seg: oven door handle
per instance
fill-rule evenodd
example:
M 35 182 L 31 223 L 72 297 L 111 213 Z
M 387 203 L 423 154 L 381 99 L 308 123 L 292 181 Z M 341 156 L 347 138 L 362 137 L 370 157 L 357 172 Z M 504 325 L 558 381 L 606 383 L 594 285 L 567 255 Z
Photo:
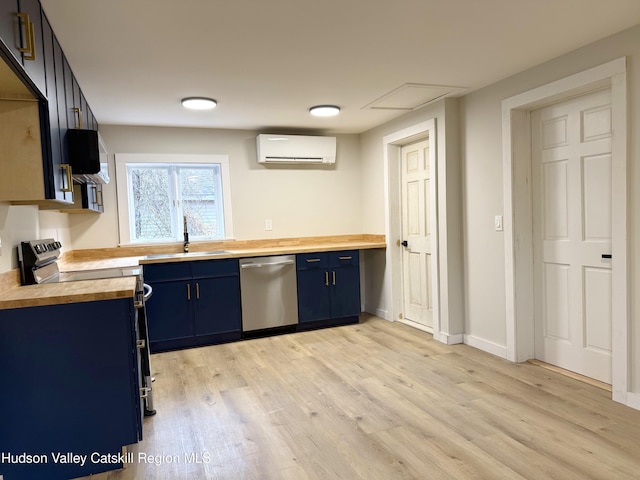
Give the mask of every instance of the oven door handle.
M 153 293 L 153 289 L 149 284 L 145 283 L 143 285 L 143 292 L 144 292 L 143 296 L 143 300 L 146 302 L 151 297 Z

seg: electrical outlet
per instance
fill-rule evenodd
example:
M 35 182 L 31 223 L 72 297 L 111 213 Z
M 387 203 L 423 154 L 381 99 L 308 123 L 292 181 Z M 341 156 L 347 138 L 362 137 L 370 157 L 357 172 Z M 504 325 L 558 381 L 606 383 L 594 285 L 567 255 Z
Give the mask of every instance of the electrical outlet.
M 271 219 L 266 219 L 265 222 L 265 230 L 268 231 L 272 231 L 273 228 L 272 221 Z

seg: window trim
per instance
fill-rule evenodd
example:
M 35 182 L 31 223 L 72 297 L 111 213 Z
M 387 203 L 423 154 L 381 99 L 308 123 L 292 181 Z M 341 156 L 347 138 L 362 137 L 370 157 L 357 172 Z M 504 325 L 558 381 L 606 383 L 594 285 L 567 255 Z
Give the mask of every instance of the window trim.
M 219 164 L 222 189 L 222 195 L 224 218 L 224 227 L 225 237 L 220 239 L 199 240 L 195 242 L 208 242 L 234 239 L 231 202 L 229 157 L 225 155 L 164 154 L 141 154 L 119 153 L 114 155 L 115 159 L 117 211 L 119 234 L 119 245 L 144 245 L 173 244 L 179 242 L 169 242 L 165 240 L 157 242 L 148 241 L 132 241 L 130 227 L 129 204 L 130 187 L 128 181 L 126 164 L 130 163 L 169 164 Z

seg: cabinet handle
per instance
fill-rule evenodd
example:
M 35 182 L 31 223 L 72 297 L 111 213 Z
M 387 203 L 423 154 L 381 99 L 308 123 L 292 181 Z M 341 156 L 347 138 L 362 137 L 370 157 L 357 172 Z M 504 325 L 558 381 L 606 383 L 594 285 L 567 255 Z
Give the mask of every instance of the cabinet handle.
M 191 284 L 187 283 L 187 297 L 190 302 L 191 299 L 191 292 L 190 285 Z
M 332 273 L 332 285 L 336 286 L 336 273 L 334 270 Z
M 26 13 L 17 13 L 17 16 L 23 20 L 26 43 L 26 47 L 17 49 L 26 55 L 23 56 L 24 60 L 36 61 L 35 44 L 35 31 L 33 22 L 30 22 L 29 15 Z
M 320 259 L 318 258 L 315 258 L 311 259 L 307 259 L 306 261 L 307 263 L 311 263 L 320 262 Z
M 149 387 L 141 387 L 140 390 L 140 398 L 143 399 L 148 398 L 148 394 L 151 390 L 151 388 Z
M 96 198 L 98 203 L 98 207 L 104 208 L 103 201 L 103 193 L 102 189 L 98 190 L 96 186 Z
M 83 128 L 82 121 L 82 112 L 80 108 L 78 107 L 73 107 L 72 109 L 76 116 L 76 129 L 81 129 Z
M 340 255 L 339 260 L 352 260 L 352 256 L 341 256 Z
M 329 275 L 328 271 L 326 272 L 325 273 L 325 286 L 328 286 L 329 284 Z
M 62 192 L 66 193 L 73 192 L 72 168 L 70 164 L 60 164 L 60 168 L 64 169 L 65 170 L 66 182 L 66 186 L 61 189 Z
M 198 299 L 199 301 L 200 296 L 199 283 L 196 283 L 196 299 Z

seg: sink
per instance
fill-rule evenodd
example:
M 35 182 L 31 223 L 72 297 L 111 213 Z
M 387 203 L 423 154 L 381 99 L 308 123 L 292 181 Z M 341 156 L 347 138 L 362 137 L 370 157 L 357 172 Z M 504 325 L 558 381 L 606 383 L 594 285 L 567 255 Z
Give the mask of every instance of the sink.
M 197 257 L 206 256 L 213 256 L 227 254 L 229 253 L 229 251 L 223 250 L 216 250 L 218 251 L 198 252 L 177 253 L 159 254 L 152 254 L 144 256 L 147 259 L 160 259 L 164 258 L 168 259 L 173 258 L 185 258 L 199 256 Z

